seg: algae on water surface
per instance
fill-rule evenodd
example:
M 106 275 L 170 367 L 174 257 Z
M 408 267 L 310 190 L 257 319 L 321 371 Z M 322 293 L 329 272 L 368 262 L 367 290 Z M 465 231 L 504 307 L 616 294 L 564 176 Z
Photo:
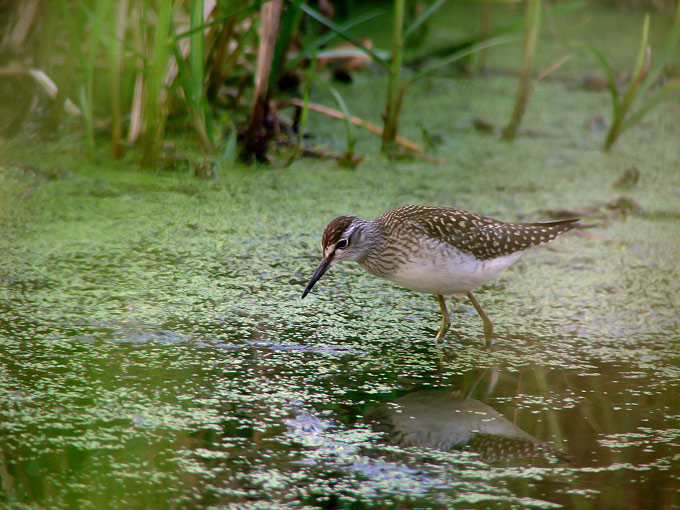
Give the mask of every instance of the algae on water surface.
M 219 168 L 219 181 L 200 182 L 178 172 L 142 173 L 123 164 L 86 162 L 65 143 L 3 142 L 0 166 L 0 472 L 2 505 L 13 507 L 282 507 L 463 507 L 672 508 L 680 504 L 679 301 L 678 272 L 680 161 L 678 101 L 670 102 L 626 133 L 612 155 L 599 151 L 603 133 L 589 129 L 592 117 L 609 113 L 606 92 L 586 92 L 559 81 L 540 83 L 522 126 L 531 130 L 511 145 L 472 130 L 470 121 L 479 114 L 498 124 L 509 114 L 516 83 L 512 76 L 450 78 L 430 77 L 409 89 L 402 125 L 407 136 L 418 139 L 418 121 L 444 140 L 437 154 L 447 165 L 386 160 L 372 154 L 380 141 L 363 136 L 357 147 L 368 156 L 357 170 L 342 169 L 327 161 L 302 160 L 287 168 Z M 497 281 L 479 290 L 479 299 L 497 327 L 497 349 L 484 351 L 479 318 L 465 301 L 455 303 L 452 329 L 440 349 L 432 341 L 439 322 L 437 301 L 365 275 L 357 265 L 335 266 L 303 302 L 298 298 L 320 257 L 320 233 L 328 221 L 341 213 L 372 217 L 406 202 L 456 206 L 508 220 L 544 220 L 557 209 L 593 211 L 583 222 L 596 225 L 527 255 Z M 450 450 L 390 441 L 395 421 L 375 423 L 373 409 L 386 407 L 393 416 L 406 409 L 424 423 L 441 417 L 405 407 L 422 394 L 457 391 L 445 409 L 468 391 L 475 405 L 531 444 L 544 443 L 567 458 L 519 458 L 509 441 L 455 428 L 471 442 Z M 628 193 L 643 210 L 625 213 L 608 207 L 621 193 L 610 186 L 631 165 L 640 168 L 641 180 Z M 374 84 L 383 78 L 367 74 L 348 87 L 358 112 L 379 114 Z M 309 129 L 338 139 L 342 127 L 314 117 Z M 482 456 L 492 451 L 516 454 L 492 461 Z

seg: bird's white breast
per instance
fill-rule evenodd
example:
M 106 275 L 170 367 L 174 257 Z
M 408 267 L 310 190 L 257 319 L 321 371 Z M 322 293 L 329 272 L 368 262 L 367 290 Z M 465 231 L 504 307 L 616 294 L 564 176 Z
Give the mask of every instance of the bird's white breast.
M 441 295 L 447 295 L 467 292 L 496 278 L 513 263 L 521 257 L 523 251 L 518 252 L 492 259 L 480 260 L 469 254 L 464 253 L 451 246 L 436 242 L 436 245 L 409 255 L 408 259 L 399 264 L 394 272 L 383 277 L 406 288 L 419 292 Z

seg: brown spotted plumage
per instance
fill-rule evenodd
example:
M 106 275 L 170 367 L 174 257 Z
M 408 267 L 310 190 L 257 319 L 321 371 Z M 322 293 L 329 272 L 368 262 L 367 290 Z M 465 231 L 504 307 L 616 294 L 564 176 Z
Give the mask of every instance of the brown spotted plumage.
M 489 345 L 492 337 L 492 324 L 471 292 L 475 288 L 497 277 L 529 248 L 551 241 L 560 234 L 578 226 L 577 219 L 543 223 L 508 223 L 454 208 L 410 205 L 396 208 L 371 221 L 354 216 L 340 216 L 329 223 L 322 236 L 323 259 L 303 293 L 304 298 L 317 281 L 334 263 L 344 260 L 355 260 L 369 272 L 412 290 L 436 295 L 442 311 L 442 325 L 437 335 L 437 340 L 442 339 L 451 324 L 443 295 L 466 294 L 483 320 L 485 337 Z
M 425 236 L 443 241 L 464 252 L 469 253 L 481 260 L 490 259 L 527 249 L 555 239 L 559 234 L 573 228 L 578 220 L 573 219 L 544 223 L 507 223 L 454 208 L 427 206 L 404 206 L 392 210 L 380 216 L 376 221 L 389 227 L 407 222 L 412 224 L 414 228 L 422 229 Z

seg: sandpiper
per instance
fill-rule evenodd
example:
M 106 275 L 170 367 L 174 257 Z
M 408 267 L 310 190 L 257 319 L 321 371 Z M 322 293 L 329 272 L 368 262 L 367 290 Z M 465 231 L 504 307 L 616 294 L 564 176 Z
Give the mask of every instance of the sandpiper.
M 442 312 L 442 324 L 435 338 L 438 342 L 446 335 L 451 323 L 444 296 L 466 294 L 481 317 L 487 347 L 491 346 L 494 326 L 471 291 L 496 278 L 530 248 L 553 240 L 560 234 L 578 226 L 578 219 L 533 223 L 508 223 L 466 211 L 447 207 L 408 205 L 390 210 L 372 221 L 355 216 L 339 216 L 329 223 L 322 236 L 323 259 L 302 294 L 303 299 L 332 265 L 343 260 L 354 260 L 369 273 L 388 280 L 413 291 L 432 294 L 437 297 Z

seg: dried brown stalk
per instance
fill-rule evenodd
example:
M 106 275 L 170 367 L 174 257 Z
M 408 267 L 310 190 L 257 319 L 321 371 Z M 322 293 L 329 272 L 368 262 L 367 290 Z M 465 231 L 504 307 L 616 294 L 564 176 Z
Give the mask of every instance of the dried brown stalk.
M 443 163 L 444 161 L 438 158 L 425 154 L 423 147 L 401 136 L 397 136 L 396 141 L 399 145 L 416 153 L 420 156 L 429 161 Z M 306 107 L 310 110 L 341 120 L 345 120 L 345 115 L 340 111 L 316 103 L 308 102 Z M 370 122 L 355 116 L 351 116 L 350 120 L 352 124 L 365 129 L 380 136 L 383 136 L 383 129 L 379 126 Z M 292 98 L 283 101 L 278 105 L 279 109 L 288 106 L 294 106 L 299 108 L 303 108 L 305 103 L 302 99 Z

